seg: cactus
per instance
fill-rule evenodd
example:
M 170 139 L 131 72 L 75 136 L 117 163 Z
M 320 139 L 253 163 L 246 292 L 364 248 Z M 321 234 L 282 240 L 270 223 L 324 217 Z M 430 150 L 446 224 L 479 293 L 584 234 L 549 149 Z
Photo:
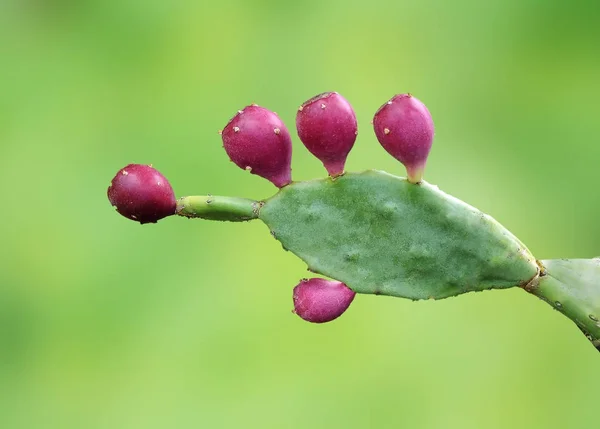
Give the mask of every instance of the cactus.
M 378 110 L 373 120 L 374 132 L 383 148 L 406 166 L 408 179 L 381 171 L 343 172 L 345 161 L 356 137 L 356 123 L 351 105 L 337 93 L 324 93 L 305 102 L 297 117 L 299 135 L 309 150 L 323 162 L 330 177 L 295 183 L 291 178 L 291 140 L 286 127 L 274 113 L 255 105 L 248 106 L 234 117 L 222 132 L 224 147 L 235 164 L 274 183 L 280 189 L 271 197 L 259 200 L 222 196 L 190 196 L 178 198 L 174 212 L 168 194 L 164 200 L 148 198 L 157 191 L 154 182 L 148 183 L 149 191 L 128 194 L 125 203 L 144 209 L 137 215 L 127 211 L 114 196 L 118 173 L 109 189 L 109 199 L 124 216 L 142 223 L 153 222 L 173 213 L 183 217 L 238 222 L 258 219 L 267 225 L 272 235 L 283 247 L 305 261 L 310 271 L 331 278 L 303 280 L 293 289 L 294 312 L 307 321 L 321 323 L 336 319 L 349 307 L 356 293 L 384 295 L 416 300 L 448 298 L 470 292 L 496 289 L 519 288 L 545 301 L 574 322 L 596 348 L 600 351 L 600 259 L 538 260 L 518 238 L 491 217 L 423 180 L 423 172 L 433 139 L 433 121 L 425 105 L 408 94 L 396 95 Z M 307 107 L 320 107 L 321 99 L 333 108 L 328 112 L 309 112 Z M 139 214 L 148 210 L 148 200 L 157 205 L 156 215 L 140 218 Z M 171 189 L 165 178 L 162 189 Z M 349 129 L 340 132 L 339 123 Z

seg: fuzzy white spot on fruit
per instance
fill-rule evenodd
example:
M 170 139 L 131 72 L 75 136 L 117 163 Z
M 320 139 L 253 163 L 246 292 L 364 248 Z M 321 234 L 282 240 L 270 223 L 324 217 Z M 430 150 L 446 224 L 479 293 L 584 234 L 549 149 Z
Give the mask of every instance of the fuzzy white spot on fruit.
M 277 135 L 281 134 L 280 133 L 280 129 L 278 128 L 274 128 L 274 133 Z
M 388 128 L 384 128 L 384 134 L 386 134 L 386 135 L 390 133 L 390 129 Z
M 298 111 L 301 111 L 299 112 L 303 111 L 304 107 L 302 106 L 301 105 L 298 109 Z
M 393 103 L 390 99 L 387 103 L 389 105 L 391 105 Z
M 128 175 L 128 172 L 125 170 L 123 170 L 122 173 L 122 175 L 126 175 L 124 176 Z
M 233 129 L 235 133 L 238 133 L 240 130 L 239 126 L 238 128 L 236 125 Z
M 218 130 L 218 134 L 221 135 L 222 135 L 223 130 Z
M 320 105 L 321 109 L 325 109 L 326 107 L 327 106 L 323 103 Z
M 159 180 L 157 183 L 157 186 L 162 186 L 162 184 Z
M 238 114 L 240 114 L 244 113 L 243 110 L 238 110 Z
M 245 169 L 246 171 L 250 172 L 252 171 L 252 167 L 248 166 L 246 166 Z
M 130 216 L 134 219 L 136 219 L 138 218 L 134 215 L 132 215 Z

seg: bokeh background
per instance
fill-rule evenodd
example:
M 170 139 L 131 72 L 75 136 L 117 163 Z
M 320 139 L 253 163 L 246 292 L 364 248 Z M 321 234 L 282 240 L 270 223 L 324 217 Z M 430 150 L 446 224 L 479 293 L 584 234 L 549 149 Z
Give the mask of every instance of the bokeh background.
M 343 318 L 323 326 L 308 324 L 292 314 L 292 287 L 307 274 L 305 264 L 281 248 L 262 223 L 227 224 L 171 218 L 143 227 L 117 215 L 106 200 L 106 187 L 118 169 L 130 162 L 151 163 L 169 178 L 179 196 L 206 193 L 266 198 L 276 191 L 269 183 L 236 168 L 226 157 L 217 133 L 237 110 L 254 101 L 279 113 L 295 136 L 294 118 L 297 105 L 317 93 L 338 90 L 354 105 L 359 121 L 359 138 L 347 164 L 349 171 L 376 168 L 403 175 L 403 168 L 380 148 L 368 124 L 377 108 L 396 93 L 410 92 L 426 103 L 434 117 L 437 132 L 425 179 L 495 217 L 524 241 L 538 258 L 591 257 L 600 255 L 599 135 L 600 3 L 594 0 L 488 0 L 253 1 L 63 0 L 0 0 L 0 350 L 0 426 L 7 429 L 52 428 L 589 428 L 597 426 L 600 356 L 569 320 L 521 290 L 484 292 L 436 302 L 414 302 L 388 297 L 359 296 Z M 298 181 L 324 175 L 324 169 L 294 138 L 293 171 Z

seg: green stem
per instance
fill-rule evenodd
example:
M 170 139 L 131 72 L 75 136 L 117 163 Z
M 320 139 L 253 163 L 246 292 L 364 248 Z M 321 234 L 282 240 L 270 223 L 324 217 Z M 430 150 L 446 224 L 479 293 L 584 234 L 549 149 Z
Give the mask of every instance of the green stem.
M 574 322 L 600 352 L 600 259 L 561 259 L 559 260 L 547 260 L 541 261 L 543 269 L 537 282 L 530 287 L 528 291 L 545 301 L 569 318 Z
M 207 195 L 209 196 L 190 196 L 180 198 L 177 203 L 177 215 L 190 218 L 200 218 L 209 220 L 228 221 L 238 222 L 251 220 L 257 218 L 262 203 L 248 199 L 235 197 L 215 196 Z

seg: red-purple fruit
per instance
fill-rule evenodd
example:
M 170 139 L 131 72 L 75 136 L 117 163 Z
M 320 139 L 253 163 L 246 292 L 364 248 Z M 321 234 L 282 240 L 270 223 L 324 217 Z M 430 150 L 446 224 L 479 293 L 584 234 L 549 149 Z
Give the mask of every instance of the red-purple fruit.
M 318 95 L 303 103 L 297 112 L 296 121 L 298 136 L 308 150 L 323 163 L 330 176 L 336 176 L 343 173 L 346 159 L 355 142 L 357 135 L 357 123 L 356 116 L 349 102 L 337 92 L 327 92 Z
M 373 120 L 374 130 L 378 140 L 387 152 L 404 164 L 407 170 L 408 180 L 413 183 L 421 182 L 428 155 L 430 151 L 434 135 L 434 123 L 428 110 L 422 102 L 409 94 L 401 94 L 395 96 L 380 108 L 376 113 Z
M 344 284 L 338 281 L 333 281 L 320 278 L 303 279 L 293 290 L 294 312 L 303 319 L 309 322 L 316 323 L 323 323 L 331 321 L 337 318 L 345 312 L 355 297 L 355 292 L 350 289 Z
M 292 143 L 288 129 L 275 112 L 253 104 L 238 112 L 221 132 L 224 147 L 230 159 L 238 166 L 264 178 L 281 188 L 291 182 L 291 165 Z
M 151 166 L 139 164 L 130 164 L 120 170 L 112 180 L 107 192 L 108 198 L 111 204 L 116 207 L 117 212 L 127 218 L 142 223 L 154 223 L 163 218 L 175 214 L 176 210 L 176 200 L 174 192 L 168 180 L 158 171 Z

